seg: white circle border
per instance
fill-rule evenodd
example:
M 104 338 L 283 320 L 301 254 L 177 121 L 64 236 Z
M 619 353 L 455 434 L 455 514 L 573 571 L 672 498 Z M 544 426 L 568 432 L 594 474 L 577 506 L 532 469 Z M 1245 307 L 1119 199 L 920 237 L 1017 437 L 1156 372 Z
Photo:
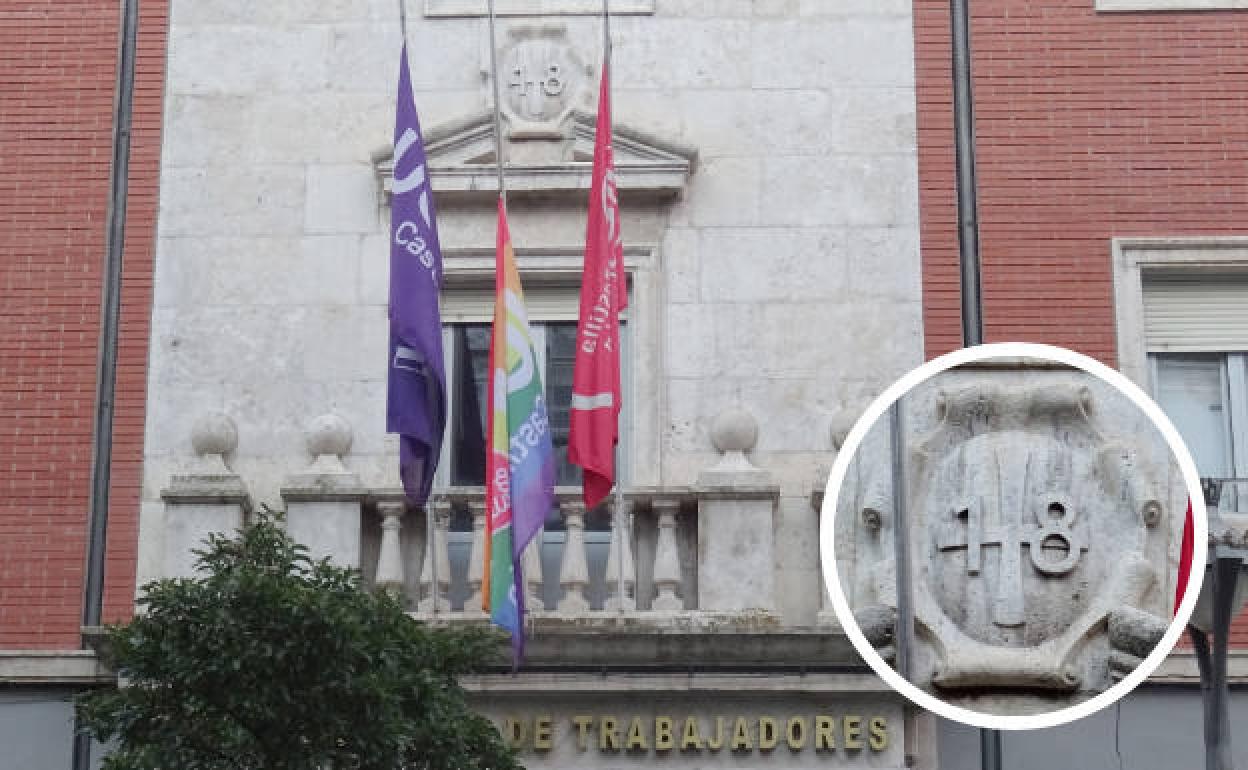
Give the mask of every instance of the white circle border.
M 822 573 L 838 620 L 857 652 L 884 681 L 919 707 L 950 720 L 976 727 L 1003 730 L 1022 730 L 1055 727 L 1092 714 L 1131 692 L 1159 667 L 1177 642 L 1194 610 L 1204 576 L 1207 553 L 1208 523 L 1198 472 L 1187 448 L 1171 422 L 1153 400 L 1123 374 L 1087 356 L 1061 347 L 1032 343 L 1010 342 L 988 344 L 960 349 L 925 362 L 896 381 L 870 404 L 849 432 L 830 471 L 820 514 L 820 544 Z M 1114 386 L 1146 414 L 1164 437 L 1180 467 L 1191 501 L 1194 529 L 1192 567 L 1184 597 L 1164 636 L 1144 661 L 1118 683 L 1090 699 L 1064 708 L 1038 714 L 1009 716 L 989 714 L 951 705 L 911 684 L 883 660 L 861 632 L 840 586 L 835 557 L 834 521 L 837 496 L 851 460 L 868 431 L 893 403 L 924 381 L 947 369 L 985 359 L 1003 357 L 1027 357 L 1053 360 L 1087 372 Z

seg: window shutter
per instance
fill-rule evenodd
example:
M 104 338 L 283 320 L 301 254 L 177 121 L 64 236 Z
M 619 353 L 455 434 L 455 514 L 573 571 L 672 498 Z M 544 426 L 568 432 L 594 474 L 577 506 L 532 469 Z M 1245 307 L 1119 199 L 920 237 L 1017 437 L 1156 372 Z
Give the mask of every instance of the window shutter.
M 1224 352 L 1248 350 L 1248 275 L 1202 275 L 1178 277 L 1147 277 L 1143 286 L 1145 339 L 1149 352 Z

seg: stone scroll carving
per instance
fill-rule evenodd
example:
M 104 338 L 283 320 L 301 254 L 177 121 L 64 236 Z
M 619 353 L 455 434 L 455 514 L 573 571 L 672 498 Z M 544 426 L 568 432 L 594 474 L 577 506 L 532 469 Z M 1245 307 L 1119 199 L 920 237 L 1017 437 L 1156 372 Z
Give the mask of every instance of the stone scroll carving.
M 1169 621 L 1170 553 L 1175 474 L 1165 443 L 1144 417 L 1109 386 L 1071 372 L 990 372 L 956 372 L 908 395 L 904 452 L 914 640 L 909 679 L 947 700 L 969 697 L 977 710 L 992 710 L 992 694 L 1010 695 L 1009 714 L 1027 708 L 1018 700 L 1081 697 L 1103 690 L 1137 665 L 1159 641 Z M 837 502 L 838 568 L 860 628 L 885 659 L 893 661 L 897 611 L 894 508 L 887 419 L 881 419 L 859 449 Z

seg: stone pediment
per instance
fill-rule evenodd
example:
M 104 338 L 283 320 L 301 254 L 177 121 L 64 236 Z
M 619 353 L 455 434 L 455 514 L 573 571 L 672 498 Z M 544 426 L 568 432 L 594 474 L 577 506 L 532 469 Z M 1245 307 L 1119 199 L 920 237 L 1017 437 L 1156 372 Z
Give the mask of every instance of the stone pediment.
M 583 197 L 590 188 L 596 114 L 574 109 L 560 126 L 549 128 L 510 128 L 504 120 L 505 177 L 509 196 Z M 488 110 L 427 130 L 424 137 L 433 190 L 446 198 L 473 197 L 492 198 L 498 191 L 493 113 Z M 667 199 L 682 197 L 696 163 L 696 150 L 617 124 L 613 132 L 617 185 L 623 197 Z M 393 169 L 392 149 L 387 147 L 372 156 L 386 198 L 390 194 Z

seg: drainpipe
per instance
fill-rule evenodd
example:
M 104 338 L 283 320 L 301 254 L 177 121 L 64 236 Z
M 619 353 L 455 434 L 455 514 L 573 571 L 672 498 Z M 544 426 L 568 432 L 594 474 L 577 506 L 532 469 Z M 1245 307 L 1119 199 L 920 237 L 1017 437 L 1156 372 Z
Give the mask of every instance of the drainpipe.
M 97 383 L 93 437 L 85 583 L 82 619 L 84 649 L 90 631 L 101 625 L 104 586 L 105 555 L 115 403 L 117 350 L 120 315 L 123 259 L 138 25 L 138 0 L 121 0 L 120 41 L 115 92 L 110 173 L 110 187 L 102 287 L 100 337 L 97 362 Z M 88 770 L 91 763 L 91 741 L 76 722 L 72 758 L 72 770 Z
M 955 157 L 961 296 L 961 312 L 964 347 L 982 344 L 983 338 L 976 172 L 973 94 L 968 0 L 951 0 Z
M 955 144 L 955 157 L 961 300 L 961 317 L 964 347 L 982 344 L 983 340 L 980 249 L 978 225 L 973 90 L 970 41 L 969 0 L 950 0 Z M 1002 770 L 1002 744 L 1000 732 L 996 730 L 980 729 L 981 770 Z

